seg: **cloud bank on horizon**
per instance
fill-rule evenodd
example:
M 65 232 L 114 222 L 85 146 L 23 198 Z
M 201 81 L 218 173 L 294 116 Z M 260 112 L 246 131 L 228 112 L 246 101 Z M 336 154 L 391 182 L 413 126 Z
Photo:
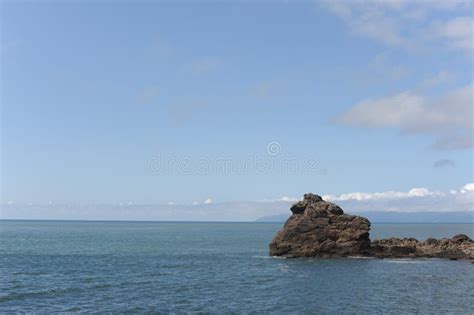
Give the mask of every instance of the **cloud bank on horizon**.
M 346 209 L 354 211 L 387 211 L 410 212 L 426 212 L 430 211 L 435 212 L 440 211 L 444 212 L 455 211 L 465 211 L 474 212 L 474 183 L 469 183 L 458 189 L 452 189 L 446 192 L 438 191 L 432 191 L 423 187 L 416 187 L 406 192 L 394 191 L 377 192 L 373 193 L 361 192 L 354 192 L 337 195 L 322 195 L 323 199 L 342 205 Z M 285 196 L 279 200 L 293 203 L 301 198 L 289 197 Z
M 141 205 L 130 203 L 83 205 L 51 204 L 45 205 L 17 204 L 12 201 L 2 205 L 0 219 L 64 219 L 87 220 L 136 220 L 191 221 L 252 221 L 262 217 L 288 213 L 289 206 L 302 198 L 285 196 L 280 199 L 242 202 L 215 202 L 211 197 L 201 202 L 196 201 L 191 204 L 182 204 L 170 201 L 166 204 L 145 204 Z M 323 199 L 339 204 L 347 212 L 368 212 L 372 211 L 410 213 L 437 212 L 466 212 L 474 214 L 474 183 L 469 183 L 458 189 L 453 189 L 447 192 L 434 191 L 421 187 L 414 188 L 406 192 L 391 191 L 370 193 L 356 192 L 333 195 L 322 195 Z

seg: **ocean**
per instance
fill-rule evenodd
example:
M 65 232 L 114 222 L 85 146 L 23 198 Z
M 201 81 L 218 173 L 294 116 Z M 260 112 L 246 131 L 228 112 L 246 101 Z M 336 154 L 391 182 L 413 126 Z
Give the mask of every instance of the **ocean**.
M 228 313 L 418 313 L 474 313 L 474 265 L 469 261 L 373 259 L 290 259 L 272 258 L 268 256 L 268 244 L 282 223 L 212 223 L 61 221 L 0 221 L 0 313 L 13 312 L 84 312 L 179 313 L 183 312 Z M 394 236 L 424 239 L 430 237 L 450 237 L 459 232 L 474 236 L 474 224 L 373 224 L 371 239 Z

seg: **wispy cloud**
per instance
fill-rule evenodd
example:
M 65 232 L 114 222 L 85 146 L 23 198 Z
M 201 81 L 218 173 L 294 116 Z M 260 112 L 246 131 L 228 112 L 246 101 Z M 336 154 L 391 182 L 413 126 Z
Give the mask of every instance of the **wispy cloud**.
M 357 1 L 326 1 L 326 6 L 330 11 L 346 23 L 350 31 L 354 34 L 375 40 L 391 46 L 400 46 L 406 48 L 410 46 L 410 42 L 402 34 L 402 25 L 400 19 L 390 13 L 396 8 L 392 6 L 392 2 L 383 2 L 367 1 L 363 2 Z
M 344 80 L 347 78 L 351 79 L 351 83 L 356 86 L 366 87 L 370 86 L 391 84 L 407 78 L 412 73 L 412 69 L 402 63 L 395 61 L 392 54 L 386 51 L 376 54 L 368 63 L 361 66 L 353 72 L 344 71 L 340 76 L 339 80 Z
M 454 78 L 453 74 L 447 71 L 443 70 L 442 70 L 432 75 L 427 77 L 418 84 L 417 89 L 422 91 L 424 90 L 428 90 L 446 84 L 448 84 L 454 81 Z
M 466 1 L 378 1 L 374 0 L 356 1 L 333 0 L 323 2 L 325 7 L 344 22 L 354 35 L 365 37 L 389 46 L 398 47 L 409 50 L 417 50 L 420 45 L 426 44 L 430 41 L 435 42 L 444 41 L 449 48 L 468 52 L 472 51 L 473 43 L 472 17 L 465 17 L 470 16 L 472 8 L 472 2 Z M 447 18 L 432 24 L 430 17 L 442 11 L 451 13 L 458 16 Z
M 472 53 L 474 50 L 474 18 L 471 16 L 467 17 L 466 16 L 462 17 L 458 17 L 445 21 L 436 22 L 432 28 L 432 36 L 435 37 L 441 38 L 444 43 L 449 49 L 454 50 L 462 50 L 468 53 Z
M 436 168 L 453 167 L 455 167 L 456 166 L 455 161 L 448 159 L 438 159 L 440 160 L 436 160 L 433 164 L 433 167 Z
M 386 52 L 378 54 L 370 61 L 366 70 L 367 71 L 371 72 L 371 76 L 376 80 L 384 79 L 387 81 L 394 81 L 399 80 L 404 78 L 410 74 L 410 69 L 406 66 L 402 64 L 393 62 L 389 53 Z M 367 77 L 367 72 L 365 74 Z
M 425 133 L 433 135 L 436 139 L 433 147 L 437 149 L 460 149 L 472 147 L 473 143 L 472 136 L 473 125 L 472 121 L 474 84 L 472 83 L 466 86 L 459 88 L 437 99 L 430 99 L 412 91 L 405 91 L 397 94 L 375 99 L 367 99 L 357 103 L 345 113 L 337 118 L 336 122 L 343 124 L 357 126 L 375 128 L 396 128 L 405 133 Z

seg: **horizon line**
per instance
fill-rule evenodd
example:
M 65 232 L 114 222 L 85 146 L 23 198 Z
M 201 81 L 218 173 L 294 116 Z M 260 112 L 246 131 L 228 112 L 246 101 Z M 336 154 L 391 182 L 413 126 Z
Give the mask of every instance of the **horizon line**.
M 121 220 L 117 219 L 113 220 L 107 219 L 8 219 L 0 218 L 0 221 L 28 221 L 43 222 L 47 221 L 60 222 L 102 222 L 119 223 L 123 222 L 144 223 L 255 223 L 259 224 L 263 223 L 268 224 L 282 224 L 286 221 L 260 221 L 256 220 L 248 221 L 212 221 L 206 220 L 202 221 L 198 220 Z M 474 221 L 468 222 L 464 222 L 456 221 L 452 222 L 446 221 L 440 221 L 436 222 L 432 221 L 415 222 L 387 221 L 373 221 L 370 223 L 383 224 L 473 224 L 474 226 Z

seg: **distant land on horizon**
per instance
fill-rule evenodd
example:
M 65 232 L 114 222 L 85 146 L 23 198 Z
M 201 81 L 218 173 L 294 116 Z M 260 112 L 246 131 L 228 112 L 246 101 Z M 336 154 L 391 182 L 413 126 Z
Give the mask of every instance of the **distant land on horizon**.
M 371 211 L 369 212 L 354 212 L 350 214 L 362 216 L 368 218 L 373 223 L 474 223 L 474 212 L 465 212 L 461 211 L 457 212 L 398 212 L 376 211 Z M 291 214 L 286 212 L 285 214 L 280 214 L 260 217 L 254 222 L 285 222 Z

